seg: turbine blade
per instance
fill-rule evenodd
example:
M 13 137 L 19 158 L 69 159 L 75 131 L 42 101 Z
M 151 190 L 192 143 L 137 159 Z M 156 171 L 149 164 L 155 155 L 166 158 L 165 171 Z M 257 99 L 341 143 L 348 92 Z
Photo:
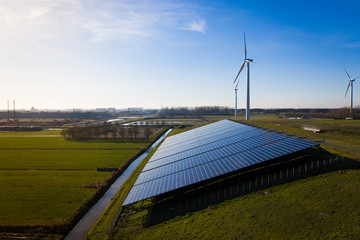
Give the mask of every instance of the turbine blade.
M 245 63 L 245 61 L 244 61 L 235 79 L 233 83 L 235 83 L 237 79 L 244 67 Z
M 351 78 L 347 71 L 345 70 L 347 69 L 344 69 L 350 81 Z
M 236 85 L 235 89 L 237 89 L 240 81 L 240 79 L 239 79 Z
M 244 48 L 245 56 L 245 60 L 247 57 L 247 53 L 246 44 L 245 31 L 244 33 Z
M 346 91 L 345 96 L 346 97 L 348 90 L 350 86 L 350 80 Z
M 356 80 L 356 79 L 360 78 L 360 76 L 355 78 L 352 80 Z

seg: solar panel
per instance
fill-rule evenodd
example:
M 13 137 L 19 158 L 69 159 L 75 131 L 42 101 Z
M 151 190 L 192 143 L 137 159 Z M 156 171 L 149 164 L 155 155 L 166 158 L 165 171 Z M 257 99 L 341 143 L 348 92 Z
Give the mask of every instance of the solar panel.
M 124 202 L 124 206 L 197 183 L 242 169 L 289 154 L 315 146 L 315 143 L 271 132 L 246 125 L 227 120 L 223 120 L 218 122 L 210 124 L 169 137 L 164 141 L 146 165 L 138 177 L 135 183 Z

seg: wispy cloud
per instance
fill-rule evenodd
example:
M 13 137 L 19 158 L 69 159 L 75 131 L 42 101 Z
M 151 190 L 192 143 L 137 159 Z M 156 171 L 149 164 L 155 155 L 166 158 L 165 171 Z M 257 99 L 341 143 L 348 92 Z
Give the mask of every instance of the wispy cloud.
M 0 38 L 5 39 L 13 37 L 26 38 L 29 40 L 43 38 L 50 39 L 75 40 L 79 38 L 92 42 L 113 40 L 128 41 L 132 41 L 138 39 L 150 39 L 156 37 L 164 31 L 170 29 L 174 30 L 179 29 L 195 31 L 204 33 L 206 22 L 205 20 L 199 20 L 198 14 L 192 5 L 183 3 L 176 0 L 171 1 L 157 0 L 150 1 L 140 0 L 125 0 L 119 1 L 113 0 L 105 1 L 65 0 L 60 1 L 46 0 L 2 0 L 0 3 Z
M 197 31 L 195 32 L 205 33 L 206 21 L 202 19 L 200 20 L 196 20 L 189 23 L 184 27 L 180 29 L 183 29 L 181 30 Z

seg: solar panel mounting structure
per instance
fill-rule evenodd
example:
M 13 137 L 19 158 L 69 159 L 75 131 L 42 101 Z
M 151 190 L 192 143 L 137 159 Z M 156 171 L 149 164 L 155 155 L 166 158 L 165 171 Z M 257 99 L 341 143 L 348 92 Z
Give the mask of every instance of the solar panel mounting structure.
M 223 120 L 166 138 L 145 166 L 131 189 L 122 206 L 124 207 L 136 203 L 140 201 L 170 193 L 195 184 L 200 184 L 204 181 L 261 164 L 265 162 L 319 145 L 315 143 L 279 134 L 228 120 Z

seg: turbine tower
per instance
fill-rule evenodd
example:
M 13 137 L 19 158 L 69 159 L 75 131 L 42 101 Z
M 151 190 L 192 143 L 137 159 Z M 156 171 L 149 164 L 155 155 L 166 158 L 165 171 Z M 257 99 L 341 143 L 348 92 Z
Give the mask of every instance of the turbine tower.
M 237 117 L 237 94 L 239 81 L 238 81 L 234 90 L 235 90 L 235 117 Z
M 246 110 L 246 120 L 249 120 L 250 118 L 250 64 L 248 63 L 254 63 L 253 60 L 254 59 L 247 58 L 247 52 L 246 43 L 245 32 L 244 35 L 244 60 L 238 73 L 234 81 L 234 84 L 244 67 L 246 62 L 246 70 L 247 88 L 247 93 Z M 237 90 L 234 91 L 237 92 Z M 237 94 L 236 97 L 237 99 Z
M 351 87 L 350 92 L 351 90 L 350 103 L 350 116 L 352 119 L 353 115 L 352 117 L 353 111 L 353 83 L 356 79 L 360 78 L 358 77 L 352 79 L 346 70 L 347 69 L 344 69 L 348 77 L 349 81 L 348 86 L 345 94 L 345 98 L 349 89 L 349 87 Z

